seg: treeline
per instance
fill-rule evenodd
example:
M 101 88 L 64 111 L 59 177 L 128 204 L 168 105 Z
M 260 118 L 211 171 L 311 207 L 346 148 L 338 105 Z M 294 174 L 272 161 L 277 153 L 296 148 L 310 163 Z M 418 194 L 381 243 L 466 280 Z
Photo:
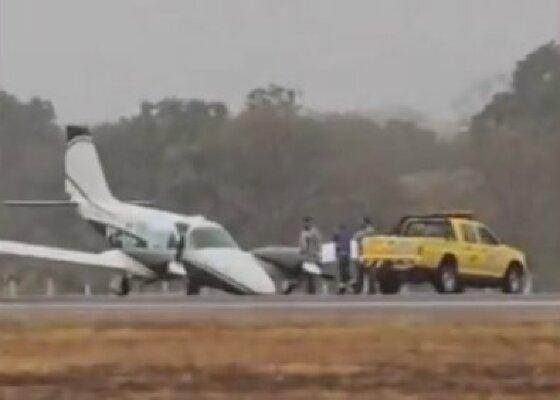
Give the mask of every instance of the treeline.
M 306 115 L 288 89 L 272 86 L 252 93 L 248 98 L 247 108 L 238 115 L 228 117 L 226 112 L 215 113 L 213 103 L 167 99 L 160 103 L 143 107 L 144 112 L 118 122 L 97 127 L 95 137 L 100 146 L 111 184 L 121 198 L 143 198 L 153 196 L 160 206 L 184 213 L 200 213 L 221 221 L 233 231 L 242 244 L 248 247 L 274 242 L 290 244 L 295 242 L 302 215 L 314 215 L 326 234 L 332 231 L 341 222 L 357 223 L 363 214 L 371 215 L 383 225 L 391 224 L 400 212 L 408 206 L 398 178 L 418 171 L 455 163 L 456 145 L 436 140 L 435 133 L 419 128 L 411 122 L 391 121 L 383 125 L 363 117 L 347 115 Z
M 136 115 L 94 127 L 94 138 L 99 147 L 110 185 L 120 199 L 153 199 L 158 206 L 184 213 L 200 213 L 225 224 L 246 248 L 272 243 L 295 244 L 302 215 L 313 215 L 327 238 L 340 223 L 357 224 L 362 215 L 370 215 L 382 230 L 389 229 L 402 214 L 447 209 L 472 209 L 492 225 L 502 238 L 527 250 L 539 285 L 546 288 L 559 287 L 560 277 L 556 260 L 560 253 L 559 169 L 560 138 L 560 50 L 552 43 L 538 49 L 517 65 L 509 91 L 497 94 L 481 112 L 473 117 L 468 131 L 438 134 L 404 118 L 380 122 L 364 116 L 348 114 L 319 114 L 308 111 L 295 90 L 274 85 L 256 89 L 247 95 L 246 108 L 233 116 L 224 103 L 171 98 L 155 103 L 143 103 Z M 51 103 L 36 99 L 23 103 L 3 92 L 0 97 L 0 194 L 2 198 L 58 198 L 63 195 L 63 132 L 55 123 L 55 114 Z M 3 210 L 1 236 L 44 243 L 90 249 L 102 249 L 102 241 L 68 210 Z

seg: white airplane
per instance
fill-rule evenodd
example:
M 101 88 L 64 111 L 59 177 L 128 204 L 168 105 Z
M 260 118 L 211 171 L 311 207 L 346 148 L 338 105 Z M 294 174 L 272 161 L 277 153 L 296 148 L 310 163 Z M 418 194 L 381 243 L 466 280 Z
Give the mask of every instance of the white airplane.
M 271 294 L 277 292 L 275 283 L 263 268 L 262 262 L 254 255 L 239 248 L 235 241 L 222 226 L 201 216 L 184 216 L 117 200 L 112 194 L 107 184 L 97 152 L 87 128 L 76 126 L 67 126 L 67 148 L 65 158 L 65 187 L 70 200 L 24 201 L 8 201 L 5 205 L 33 207 L 75 206 L 80 216 L 91 224 L 108 239 L 112 249 L 98 254 L 10 241 L 0 241 L 0 254 L 43 259 L 62 263 L 75 264 L 113 271 L 115 276 L 111 283 L 112 291 L 125 296 L 130 290 L 130 279 L 136 279 L 147 282 L 174 279 L 186 279 L 186 294 L 197 294 L 203 286 L 221 289 L 235 294 Z

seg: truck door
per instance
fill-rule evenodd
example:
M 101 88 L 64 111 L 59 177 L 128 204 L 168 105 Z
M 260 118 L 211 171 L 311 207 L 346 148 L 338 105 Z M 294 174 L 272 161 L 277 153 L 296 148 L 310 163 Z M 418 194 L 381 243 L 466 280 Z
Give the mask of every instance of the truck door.
M 460 230 L 462 238 L 462 242 L 460 246 L 459 255 L 459 272 L 470 275 L 478 275 L 480 271 L 480 266 L 481 262 L 480 255 L 481 253 L 476 230 L 472 223 L 465 221 L 459 223 Z
M 499 241 L 493 233 L 485 226 L 481 224 L 477 228 L 478 235 L 480 240 L 480 244 L 482 256 L 481 264 L 480 268 L 482 273 L 496 277 L 502 277 L 505 271 L 507 260 L 504 260 L 502 249 Z

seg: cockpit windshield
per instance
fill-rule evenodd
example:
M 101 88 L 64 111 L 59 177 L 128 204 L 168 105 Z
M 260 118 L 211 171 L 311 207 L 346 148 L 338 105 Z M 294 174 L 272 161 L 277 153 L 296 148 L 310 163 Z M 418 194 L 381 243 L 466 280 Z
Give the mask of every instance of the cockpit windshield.
M 197 249 L 212 248 L 234 248 L 239 247 L 229 233 L 220 227 L 204 227 L 202 228 L 194 228 L 190 235 L 192 246 Z

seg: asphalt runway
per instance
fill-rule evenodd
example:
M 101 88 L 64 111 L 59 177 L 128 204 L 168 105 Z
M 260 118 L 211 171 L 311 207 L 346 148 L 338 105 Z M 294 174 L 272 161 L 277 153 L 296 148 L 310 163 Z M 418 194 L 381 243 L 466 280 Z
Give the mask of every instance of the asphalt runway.
M 535 294 L 516 296 L 509 296 L 497 293 L 477 293 L 445 296 L 429 293 L 416 293 L 394 296 L 368 296 L 356 295 L 334 296 L 240 296 L 217 295 L 190 297 L 179 295 L 139 295 L 122 298 L 108 296 L 4 299 L 0 301 L 0 321 L 28 320 L 35 321 L 83 318 L 92 320 L 155 321 L 192 321 L 211 320 L 215 321 L 296 320 L 306 321 L 317 320 L 346 320 L 374 318 L 454 319 L 465 320 L 475 318 L 529 320 L 560 320 L 560 294 Z

